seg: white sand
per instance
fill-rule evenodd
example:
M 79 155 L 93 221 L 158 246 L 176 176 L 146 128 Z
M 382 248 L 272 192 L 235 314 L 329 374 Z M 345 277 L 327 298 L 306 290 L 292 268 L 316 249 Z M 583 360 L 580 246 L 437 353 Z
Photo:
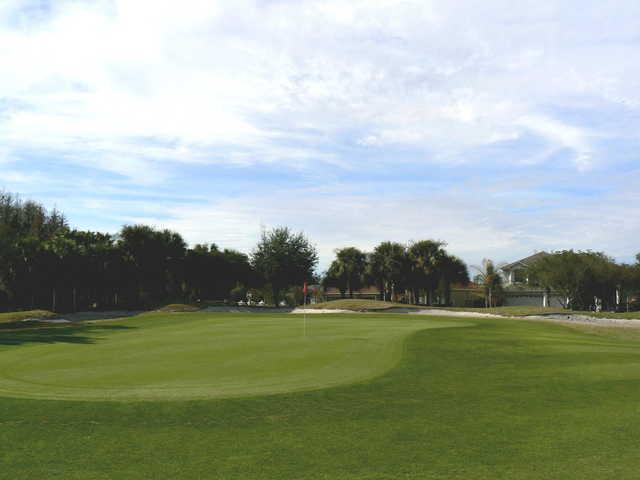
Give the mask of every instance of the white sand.
M 545 321 L 550 322 L 576 324 L 584 324 L 606 326 L 640 327 L 640 320 L 635 320 L 611 318 L 603 318 L 577 314 L 565 314 L 533 315 L 516 317 L 512 317 L 487 313 L 462 311 L 457 311 L 429 309 L 415 311 L 410 313 L 422 315 L 443 316 L 474 318 L 496 318 L 522 320 Z
M 51 323 L 58 324 L 61 323 L 71 323 L 70 321 L 66 319 L 54 318 L 28 318 L 21 320 L 24 322 L 30 322 Z

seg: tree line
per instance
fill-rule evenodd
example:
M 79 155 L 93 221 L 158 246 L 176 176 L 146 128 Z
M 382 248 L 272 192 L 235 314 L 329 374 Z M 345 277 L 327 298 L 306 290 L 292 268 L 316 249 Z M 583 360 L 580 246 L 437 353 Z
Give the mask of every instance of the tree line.
M 353 247 L 339 249 L 324 275 L 316 274 L 318 251 L 302 233 L 296 233 L 285 227 L 265 231 L 250 255 L 231 249 L 221 249 L 215 244 L 199 244 L 189 248 L 180 233 L 143 225 L 126 225 L 116 234 L 72 229 L 64 215 L 56 210 L 49 211 L 37 202 L 20 200 L 17 196 L 0 191 L 0 311 L 42 308 L 57 311 L 74 311 L 88 309 L 148 309 L 165 303 L 211 301 L 237 301 L 249 297 L 270 304 L 299 304 L 302 300 L 302 284 L 306 282 L 336 288 L 343 297 L 352 297 L 361 287 L 376 286 L 383 299 L 411 303 L 451 305 L 452 286 L 469 284 L 469 273 L 464 262 L 446 251 L 444 241 L 423 240 L 405 244 L 383 241 L 369 253 Z M 635 264 L 619 264 L 603 253 L 567 250 L 550 254 L 530 266 L 528 274 L 532 285 L 560 296 L 566 308 L 585 310 L 595 308 L 640 308 L 640 253 Z M 493 262 L 485 259 L 471 285 L 476 289 L 484 289 L 485 306 L 500 306 L 503 287 L 501 273 Z
M 179 233 L 143 225 L 126 225 L 116 234 L 71 229 L 64 215 L 57 210 L 49 211 L 37 202 L 20 200 L 17 196 L 0 191 L 0 310 L 12 310 L 41 308 L 56 311 L 74 311 L 88 309 L 145 309 L 171 302 L 197 302 L 201 300 L 225 300 L 249 289 L 259 290 L 258 294 L 276 303 L 288 295 L 287 288 L 313 278 L 318 256 L 315 249 L 302 234 L 295 234 L 286 228 L 279 228 L 263 233 L 261 240 L 250 256 L 232 249 L 219 249 L 215 244 L 188 246 Z
M 382 295 L 382 300 L 402 301 L 409 303 L 421 303 L 429 305 L 435 303 L 447 305 L 451 303 L 451 287 L 455 284 L 466 284 L 470 281 L 466 264 L 458 258 L 445 252 L 445 242 L 430 240 L 421 240 L 404 245 L 396 242 L 381 242 L 371 253 L 366 253 L 354 247 L 339 249 L 323 280 L 324 286 L 338 289 L 343 297 L 354 297 L 354 292 L 364 286 L 376 285 Z

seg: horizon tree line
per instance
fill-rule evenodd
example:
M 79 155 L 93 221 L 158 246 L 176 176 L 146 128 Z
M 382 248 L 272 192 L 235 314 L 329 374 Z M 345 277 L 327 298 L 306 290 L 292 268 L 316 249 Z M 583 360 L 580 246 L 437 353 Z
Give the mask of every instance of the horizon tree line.
M 0 191 L 0 310 L 41 308 L 56 311 L 74 311 L 93 308 L 138 309 L 151 308 L 165 302 L 183 301 L 194 302 L 204 299 L 225 299 L 237 284 L 252 286 L 262 283 L 260 272 L 254 268 L 248 255 L 232 249 L 220 250 L 215 244 L 199 245 L 189 248 L 180 234 L 166 229 L 157 229 L 144 225 L 126 225 L 116 234 L 71 229 L 65 216 L 57 210 L 49 212 L 37 202 L 21 200 L 14 195 Z
M 317 275 L 318 251 L 303 234 L 292 232 L 288 227 L 279 227 L 263 232 L 256 246 L 249 255 L 233 249 L 221 249 L 214 243 L 189 246 L 179 233 L 144 225 L 124 225 L 117 234 L 72 229 L 64 215 L 56 209 L 48 211 L 38 202 L 20 200 L 17 196 L 0 191 L 0 310 L 41 308 L 56 311 L 76 311 L 84 309 L 149 309 L 164 303 L 214 301 L 234 301 L 250 295 L 273 305 L 283 301 L 292 306 L 302 301 L 302 283 L 307 282 L 338 289 L 343 297 L 351 297 L 363 286 L 377 285 L 383 299 L 414 303 L 450 305 L 452 285 L 469 285 L 469 272 L 464 262 L 446 251 L 444 241 L 422 240 L 405 244 L 383 241 L 368 253 L 351 246 L 336 250 L 336 257 L 323 275 Z M 635 264 L 620 264 L 601 252 L 565 250 L 553 253 L 530 267 L 529 275 L 534 286 L 562 295 L 565 308 L 588 309 L 599 302 L 603 308 L 613 308 L 626 301 L 627 305 L 640 302 L 640 253 Z M 488 307 L 500 305 L 502 297 L 502 278 L 496 265 L 491 260 L 484 260 L 473 282 L 474 289 L 484 291 L 484 305 Z

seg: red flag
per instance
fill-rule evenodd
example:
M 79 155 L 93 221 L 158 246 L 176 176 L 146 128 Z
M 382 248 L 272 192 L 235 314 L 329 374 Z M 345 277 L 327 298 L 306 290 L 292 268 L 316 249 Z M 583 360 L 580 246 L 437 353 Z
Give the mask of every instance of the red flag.
M 306 296 L 308 292 L 308 289 L 307 282 L 304 282 L 303 290 L 303 294 Z

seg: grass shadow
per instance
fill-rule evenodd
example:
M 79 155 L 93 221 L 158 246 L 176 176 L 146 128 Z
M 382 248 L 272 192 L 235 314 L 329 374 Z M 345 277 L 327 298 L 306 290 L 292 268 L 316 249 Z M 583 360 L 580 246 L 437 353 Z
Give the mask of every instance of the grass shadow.
M 92 344 L 96 343 L 96 339 L 94 335 L 89 335 L 97 332 L 106 331 L 128 330 L 136 327 L 121 325 L 71 324 L 42 326 L 39 324 L 36 326 L 29 322 L 20 322 L 20 324 L 0 324 L 0 345 L 17 346 L 30 343 L 44 343 L 48 344 L 57 343 L 84 344 Z

